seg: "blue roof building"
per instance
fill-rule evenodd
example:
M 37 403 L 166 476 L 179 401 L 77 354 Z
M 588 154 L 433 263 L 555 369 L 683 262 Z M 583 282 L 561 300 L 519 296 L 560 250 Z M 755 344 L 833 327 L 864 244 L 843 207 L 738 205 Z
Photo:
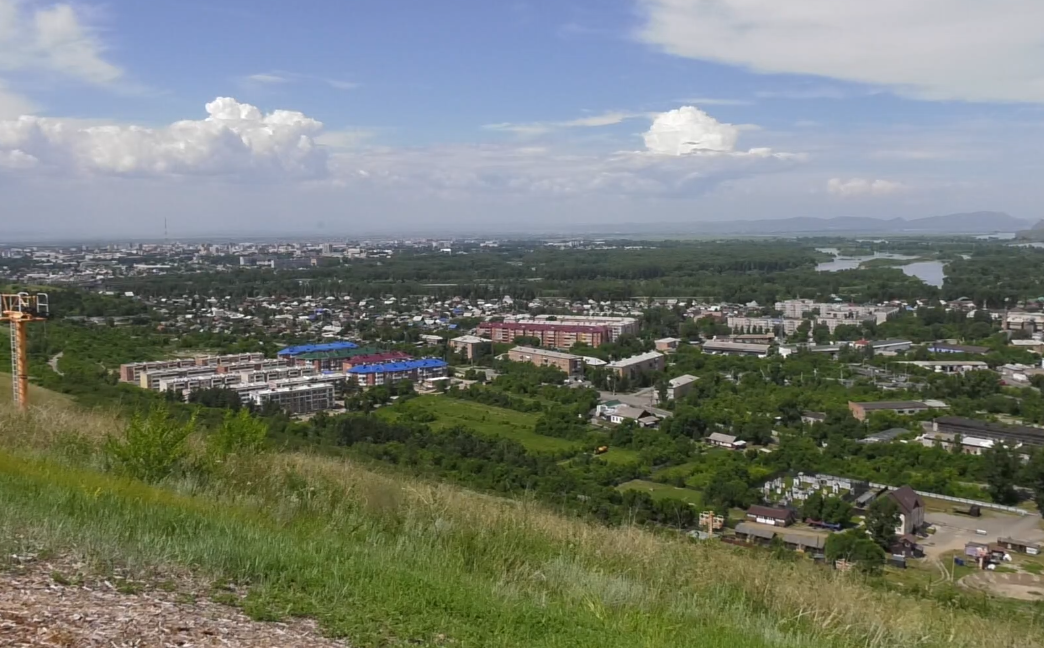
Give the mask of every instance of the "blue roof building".
M 315 352 L 332 351 L 358 348 L 357 344 L 345 341 L 317 344 L 309 344 L 289 347 L 279 350 L 277 355 L 282 356 L 296 356 Z

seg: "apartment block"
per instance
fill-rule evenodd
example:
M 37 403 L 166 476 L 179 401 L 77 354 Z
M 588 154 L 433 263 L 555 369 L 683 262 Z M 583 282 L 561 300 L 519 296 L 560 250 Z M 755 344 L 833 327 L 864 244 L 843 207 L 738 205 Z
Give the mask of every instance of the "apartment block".
M 270 403 L 274 403 L 284 410 L 294 414 L 306 414 L 334 408 L 335 389 L 331 383 L 317 383 L 319 384 L 287 386 L 259 391 L 252 395 L 253 402 L 260 408 Z
M 594 348 L 610 341 L 613 335 L 609 326 L 597 326 L 564 324 L 556 322 L 541 323 L 529 322 L 485 322 L 478 327 L 479 334 L 489 337 L 494 343 L 512 343 L 517 337 L 533 337 L 539 339 L 542 347 L 553 348 L 570 348 L 577 343 L 584 343 Z
M 124 382 L 139 382 L 141 374 L 148 371 L 157 371 L 173 369 L 181 369 L 193 367 L 212 367 L 264 360 L 263 353 L 245 353 L 216 356 L 204 356 L 156 361 L 151 361 L 123 364 L 120 368 L 120 380 Z
M 529 363 L 539 366 L 553 366 L 573 377 L 583 373 L 583 360 L 580 356 L 548 350 L 529 347 L 518 346 L 508 351 L 508 359 L 514 362 L 522 362 Z
M 779 318 L 761 317 L 729 316 L 727 320 L 727 324 L 733 333 L 771 333 L 783 323 Z
M 448 363 L 440 359 L 426 358 L 425 359 L 370 365 L 365 365 L 353 367 L 347 372 L 349 379 L 368 387 L 395 384 L 404 380 L 409 380 L 415 383 L 430 378 L 442 377 L 447 374 Z
M 665 355 L 656 351 L 652 351 L 641 354 L 613 362 L 607 365 L 608 369 L 620 377 L 634 378 L 643 373 L 661 371 L 665 369 Z
M 482 346 L 490 343 L 490 340 L 480 337 L 472 335 L 464 335 L 450 340 L 449 345 L 452 350 L 459 353 L 463 351 L 469 360 L 474 360 L 479 350 Z

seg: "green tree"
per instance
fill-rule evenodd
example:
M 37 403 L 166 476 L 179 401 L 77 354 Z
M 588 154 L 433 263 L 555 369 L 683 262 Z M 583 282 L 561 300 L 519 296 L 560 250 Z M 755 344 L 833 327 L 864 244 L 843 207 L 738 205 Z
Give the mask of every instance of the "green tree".
M 1034 492 L 1034 500 L 1040 510 L 1044 511 L 1044 447 L 1033 453 L 1024 469 L 1024 482 L 1032 487 Z
M 842 559 L 856 564 L 859 569 L 865 573 L 875 574 L 880 572 L 885 558 L 885 551 L 862 531 L 857 529 L 851 529 L 843 532 L 831 534 L 826 541 L 824 551 L 826 557 L 831 563 Z
M 1020 469 L 1020 462 L 1018 457 L 1006 444 L 998 443 L 983 453 L 983 466 L 989 493 L 994 501 L 1001 504 L 1015 504 L 1018 500 L 1018 494 L 1015 488 L 1015 481 Z
M 881 496 L 874 500 L 868 508 L 864 524 L 874 542 L 883 549 L 890 549 L 896 540 L 896 529 L 900 523 L 900 512 L 897 504 L 893 498 L 886 496 Z
M 121 438 L 110 434 L 105 444 L 105 455 L 110 468 L 116 472 L 150 483 L 158 482 L 174 472 L 187 455 L 187 439 L 196 429 L 195 415 L 187 422 L 180 422 L 172 418 L 170 411 L 163 406 L 155 405 L 149 411 L 147 415 L 135 414 L 124 430 Z

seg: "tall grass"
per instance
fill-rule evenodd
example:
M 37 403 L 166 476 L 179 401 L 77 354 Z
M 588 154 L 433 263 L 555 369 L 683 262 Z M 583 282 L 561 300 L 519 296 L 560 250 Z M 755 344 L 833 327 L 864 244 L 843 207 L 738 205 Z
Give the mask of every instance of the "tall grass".
M 383 475 L 348 462 L 299 454 L 232 458 L 207 480 L 184 476 L 153 486 L 97 472 L 96 448 L 119 420 L 99 419 L 78 430 L 53 412 L 40 411 L 23 418 L 0 415 L 0 438 L 7 450 L 0 452 L 0 542 L 4 555 L 26 550 L 74 551 L 101 563 L 142 569 L 190 569 L 215 581 L 239 583 L 247 595 L 240 602 L 249 614 L 267 619 L 296 614 L 315 616 L 327 631 L 362 645 L 441 644 L 468 646 L 771 646 L 962 647 L 1041 646 L 1040 629 L 1025 615 L 984 614 L 961 598 L 949 603 L 898 595 L 869 586 L 858 576 L 839 575 L 803 561 L 775 561 L 762 554 L 630 527 L 612 529 L 553 514 L 532 502 L 499 499 L 440 484 Z M 49 436 L 9 432 L 11 420 L 27 429 L 59 429 Z

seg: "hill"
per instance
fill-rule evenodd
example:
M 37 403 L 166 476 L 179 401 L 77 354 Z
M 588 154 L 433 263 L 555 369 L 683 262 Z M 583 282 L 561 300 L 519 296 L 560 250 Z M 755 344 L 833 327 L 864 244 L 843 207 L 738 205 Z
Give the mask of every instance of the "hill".
M 218 462 L 190 458 L 183 473 L 152 485 L 104 472 L 103 438 L 119 426 L 118 421 L 82 411 L 76 418 L 41 409 L 24 418 L 0 411 L 0 555 L 20 557 L 6 569 L 20 569 L 39 557 L 74 556 L 50 577 L 60 586 L 96 577 L 130 596 L 156 588 L 175 591 L 186 579 L 209 584 L 191 595 L 235 606 L 258 621 L 310 616 L 327 635 L 346 637 L 352 646 L 655 647 L 961 647 L 1042 646 L 1039 620 L 1027 611 L 948 590 L 936 599 L 930 590 L 911 597 L 855 574 L 839 574 L 806 560 L 710 542 L 698 543 L 676 533 L 631 527 L 611 528 L 559 514 L 531 502 L 501 499 L 373 469 L 337 458 L 275 453 Z

